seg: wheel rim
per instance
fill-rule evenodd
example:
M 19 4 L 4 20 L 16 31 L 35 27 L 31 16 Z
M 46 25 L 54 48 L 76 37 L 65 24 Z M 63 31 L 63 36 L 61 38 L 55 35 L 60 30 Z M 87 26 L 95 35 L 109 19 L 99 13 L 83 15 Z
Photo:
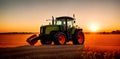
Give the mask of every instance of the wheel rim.
M 81 45 L 83 42 L 83 36 L 81 32 L 79 32 L 78 35 L 78 41 Z
M 65 36 L 62 34 L 60 34 L 58 38 L 58 40 L 60 44 L 64 44 L 65 40 Z

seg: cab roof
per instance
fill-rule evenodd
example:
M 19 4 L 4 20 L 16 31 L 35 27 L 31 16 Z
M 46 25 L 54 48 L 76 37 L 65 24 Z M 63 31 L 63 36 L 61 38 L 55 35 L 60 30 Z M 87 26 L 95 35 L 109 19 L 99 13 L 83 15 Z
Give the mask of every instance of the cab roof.
M 74 19 L 73 17 L 65 16 L 60 16 L 62 17 L 57 17 L 56 20 L 69 20 L 67 19 L 71 20 L 75 20 Z

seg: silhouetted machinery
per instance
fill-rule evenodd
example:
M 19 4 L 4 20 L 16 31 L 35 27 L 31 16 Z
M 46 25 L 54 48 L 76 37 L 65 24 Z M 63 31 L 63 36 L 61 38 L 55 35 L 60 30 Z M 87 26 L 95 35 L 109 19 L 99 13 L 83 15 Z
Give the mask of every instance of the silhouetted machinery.
M 33 35 L 27 39 L 27 42 L 31 45 L 33 45 L 40 39 L 41 44 L 45 45 L 47 44 L 50 45 L 53 41 L 55 45 L 60 45 L 67 44 L 65 43 L 71 41 L 74 43 L 72 44 L 79 45 L 83 45 L 84 43 L 84 34 L 81 28 L 77 28 L 74 26 L 73 25 L 75 22 L 75 17 L 73 16 L 74 17 L 64 16 L 60 16 L 62 17 L 58 17 L 54 19 L 54 17 L 52 17 L 52 24 L 47 25 L 43 26 L 40 27 L 40 32 L 39 36 Z

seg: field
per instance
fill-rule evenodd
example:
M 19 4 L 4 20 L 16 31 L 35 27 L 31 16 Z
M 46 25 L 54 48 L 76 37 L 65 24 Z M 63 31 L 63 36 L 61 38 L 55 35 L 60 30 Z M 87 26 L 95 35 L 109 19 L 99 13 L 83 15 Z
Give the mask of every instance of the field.
M 5 34 L 3 35 L 4 34 L 0 35 L 0 59 L 120 59 L 120 42 L 119 44 L 120 40 L 120 35 L 106 34 L 85 34 L 85 41 L 84 45 L 72 45 L 72 43 L 70 42 L 67 43 L 67 45 L 53 45 L 55 44 L 49 45 L 41 45 L 40 41 L 39 40 L 35 46 L 29 46 L 29 45 L 26 41 L 26 39 L 30 36 L 32 35 L 28 34 Z
M 83 45 L 43 45 L 41 46 L 22 46 L 14 48 L 1 48 L 0 51 L 0 59 L 120 59 L 120 50 L 118 49 L 112 49 L 114 50 L 107 49 L 103 49 L 94 47 L 92 48 L 86 47 Z

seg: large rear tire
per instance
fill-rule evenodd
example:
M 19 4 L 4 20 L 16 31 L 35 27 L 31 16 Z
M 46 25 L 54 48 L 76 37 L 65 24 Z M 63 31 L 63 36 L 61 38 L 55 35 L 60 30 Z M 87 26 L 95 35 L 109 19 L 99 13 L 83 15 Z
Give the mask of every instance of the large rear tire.
M 83 45 L 84 43 L 84 33 L 81 31 L 80 30 L 76 31 L 76 32 L 73 39 L 73 44 L 78 45 Z
M 62 45 L 66 44 L 66 36 L 63 32 L 59 32 L 55 34 L 54 37 L 54 44 L 57 45 Z

